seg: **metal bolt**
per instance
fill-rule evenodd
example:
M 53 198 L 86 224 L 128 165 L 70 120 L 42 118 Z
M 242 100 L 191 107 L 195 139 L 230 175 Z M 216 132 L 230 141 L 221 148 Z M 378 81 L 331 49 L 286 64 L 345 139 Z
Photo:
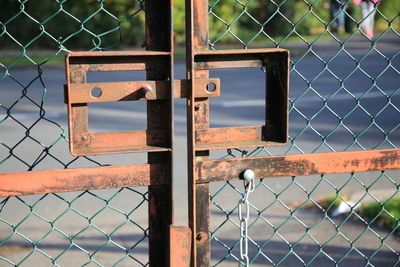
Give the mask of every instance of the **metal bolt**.
M 243 176 L 244 179 L 249 182 L 250 181 L 254 179 L 255 175 L 253 170 L 248 169 L 244 171 Z
M 85 135 L 82 135 L 81 138 L 82 141 L 87 141 L 88 139 L 89 138 Z
M 153 99 L 154 99 L 154 93 L 151 87 L 149 86 L 147 87 L 143 87 L 141 88 L 144 98 L 148 100 Z

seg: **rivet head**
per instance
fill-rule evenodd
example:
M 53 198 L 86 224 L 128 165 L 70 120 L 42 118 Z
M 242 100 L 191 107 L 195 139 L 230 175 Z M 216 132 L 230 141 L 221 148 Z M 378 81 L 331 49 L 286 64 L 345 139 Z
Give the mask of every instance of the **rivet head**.
M 197 242 L 198 241 L 201 241 L 202 237 L 201 233 L 200 235 L 199 233 L 196 237 Z
M 253 170 L 248 169 L 246 170 L 245 170 L 243 174 L 243 178 L 247 181 L 250 181 L 254 179 L 255 175 Z
M 89 138 L 85 135 L 82 135 L 81 138 L 82 141 L 87 141 L 88 139 Z
M 141 88 L 143 95 L 144 98 L 148 100 L 154 99 L 155 96 L 153 91 L 151 87 L 149 86 L 147 87 L 143 87 Z

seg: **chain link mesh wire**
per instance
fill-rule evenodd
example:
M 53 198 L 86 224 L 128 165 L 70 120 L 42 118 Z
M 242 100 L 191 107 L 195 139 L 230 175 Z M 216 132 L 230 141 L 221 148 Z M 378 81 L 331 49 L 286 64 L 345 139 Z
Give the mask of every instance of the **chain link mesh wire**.
M 84 0 L 79 2 L 68 0 L 47 0 L 43 1 L 31 0 L 7 0 L 1 2 L 0 15 L 0 88 L 2 96 L 0 107 L 0 173 L 52 169 L 84 167 L 107 165 L 96 158 L 84 157 L 73 157 L 69 155 L 66 131 L 66 120 L 58 114 L 65 114 L 65 107 L 62 97 L 62 84 L 66 78 L 59 76 L 60 71 L 55 71 L 64 60 L 66 52 L 78 50 L 85 51 L 119 49 L 124 49 L 131 44 L 138 46 L 144 39 L 144 2 L 123 0 L 111 1 Z M 124 188 L 114 190 L 92 191 L 3 198 L 0 199 L 0 266 L 30 266 L 39 265 L 70 266 L 85 265 L 108 266 L 148 266 L 148 247 L 147 188 Z M 50 88 L 56 83 L 59 88 Z M 46 101 L 49 97 L 56 101 Z
M 209 0 L 210 48 L 215 49 L 237 46 L 241 48 L 264 47 L 286 47 L 291 50 L 290 143 L 282 148 L 261 148 L 254 150 L 231 150 L 223 157 L 235 157 L 390 148 L 399 148 L 399 102 L 400 88 L 392 84 L 399 84 L 399 7 L 393 1 L 385 0 L 376 8 L 376 36 L 371 39 L 360 28 L 362 21 L 359 8 L 346 1 L 339 3 L 344 9 L 331 17 L 322 0 L 308 1 L 304 0 L 261 1 Z M 100 50 L 119 49 L 133 42 L 140 44 L 143 30 L 132 26 L 143 22 L 143 1 L 84 1 L 84 8 L 69 0 L 20 1 L 3 1 L 0 22 L 0 85 L 3 96 L 0 107 L 0 127 L 2 134 L 0 142 L 0 167 L 2 172 L 86 166 L 98 166 L 103 164 L 89 157 L 69 157 L 65 155 L 67 141 L 63 121 L 58 121 L 55 114 L 50 112 L 45 100 L 51 92 L 45 83 L 54 75 L 48 67 L 69 50 Z M 250 197 L 251 207 L 249 230 L 249 256 L 251 265 L 399 265 L 398 217 L 389 207 L 389 201 L 399 199 L 399 172 L 385 172 L 329 175 L 258 180 L 254 194 Z M 7 198 L 1 200 L 0 265 L 32 265 L 38 262 L 60 265 L 148 265 L 147 252 L 147 193 L 145 189 L 121 189 Z M 211 196 L 212 210 L 212 253 L 213 265 L 224 266 L 239 262 L 239 224 L 237 220 L 237 204 L 243 193 L 241 182 L 216 183 Z M 336 20 L 343 14 L 351 30 L 346 34 L 335 28 Z M 330 215 L 340 201 L 351 211 L 337 217 Z M 377 204 L 378 212 L 368 216 L 361 212 L 365 204 Z M 381 218 L 389 218 L 391 230 L 384 229 L 385 221 Z M 33 68 L 20 70 L 22 63 Z M 16 142 L 6 138 L 11 135 L 17 138 Z M 42 47 L 48 47 L 49 51 L 38 51 Z M 52 129 L 45 133 L 40 129 Z M 113 224 L 105 218 L 113 218 Z M 47 225 L 45 232 L 42 225 Z
M 123 188 L 113 190 L 91 191 L 10 198 L 7 203 L 2 209 L 1 224 L 1 235 L 0 258 L 2 266 L 30 266 L 34 265 L 75 266 L 93 265 L 100 266 L 118 265 L 123 266 L 148 266 L 147 193 L 145 188 Z
M 242 1 L 238 0 L 210 0 L 209 5 L 210 49 L 273 47 L 288 48 L 291 52 L 290 80 L 289 141 L 286 146 L 251 149 L 235 149 L 211 154 L 215 157 L 230 158 L 307 153 L 399 148 L 400 143 L 400 66 L 399 62 L 400 46 L 400 5 L 394 1 L 383 0 L 373 6 L 366 17 L 362 17 L 360 8 L 351 1 L 293 0 Z M 399 203 L 400 171 L 377 172 L 266 179 L 257 179 L 255 190 L 249 198 L 251 208 L 248 233 L 250 266 L 335 266 L 396 266 L 400 264 L 399 219 L 398 208 L 391 208 L 394 203 Z M 211 207 L 211 222 L 212 266 L 246 266 L 240 257 L 240 223 L 238 219 L 238 202 L 243 196 L 245 190 L 242 182 L 213 183 L 210 197 Z M 365 31 L 362 24 L 375 13 L 375 37 Z M 258 102 L 256 98 L 246 109 L 254 109 Z M 341 15 L 345 25 L 336 27 Z M 228 91 L 233 88 L 221 88 Z

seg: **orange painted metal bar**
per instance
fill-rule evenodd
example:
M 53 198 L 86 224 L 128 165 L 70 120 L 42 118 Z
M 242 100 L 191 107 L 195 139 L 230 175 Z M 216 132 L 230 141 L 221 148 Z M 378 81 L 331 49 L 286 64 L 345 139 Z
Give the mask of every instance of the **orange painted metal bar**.
M 391 149 L 389 150 L 377 150 L 329 153 L 302 154 L 279 156 L 245 158 L 241 158 L 218 160 L 197 161 L 196 183 L 200 183 L 222 181 L 233 180 L 237 180 L 246 169 L 254 170 L 256 178 L 264 178 L 286 176 L 303 176 L 317 174 L 330 174 L 360 172 L 400 169 L 400 149 Z
M 223 149 L 235 147 L 235 148 L 264 147 L 269 146 L 284 145 L 284 142 L 276 142 L 270 138 L 267 134 L 268 132 L 277 131 L 271 127 L 272 126 L 266 126 L 249 126 L 235 127 L 215 128 L 197 129 L 195 133 L 196 149 L 199 150 L 208 150 Z
M 69 89 L 68 96 L 72 104 L 81 103 L 91 103 L 110 102 L 121 101 L 144 100 L 148 100 L 160 98 L 169 98 L 169 93 L 167 90 L 169 86 L 166 81 L 142 81 L 138 82 L 131 81 L 129 82 L 115 82 L 93 83 L 79 83 L 71 84 Z M 97 96 L 92 96 L 92 90 L 97 87 L 101 94 Z M 153 92 L 150 96 L 144 89 L 148 89 Z
M 224 61 L 203 62 L 198 62 L 194 63 L 194 69 L 199 70 L 222 69 L 231 68 L 258 68 L 263 66 L 262 62 L 258 60 L 233 61 L 226 60 Z
M 270 67 L 277 64 L 277 62 L 288 62 L 290 54 L 288 50 L 282 49 L 248 49 L 244 50 L 229 50 L 211 51 L 208 53 L 205 51 L 197 52 L 194 58 L 195 63 L 193 67 L 197 70 L 205 70 L 227 68 L 255 68 L 264 66 L 266 67 Z M 282 64 L 280 71 L 283 73 L 288 71 L 289 63 L 284 66 Z
M 124 51 L 103 51 L 101 52 L 93 51 L 91 52 L 75 52 L 69 53 L 66 57 L 66 67 L 76 66 L 79 72 L 88 72 L 121 71 L 135 71 L 146 70 L 150 65 L 152 69 L 166 70 L 166 64 L 171 56 L 171 52 L 145 51 L 130 51 L 125 54 Z
M 19 195 L 44 194 L 49 193 L 89 190 L 108 189 L 112 188 L 131 187 L 155 185 L 163 185 L 168 183 L 168 169 L 166 164 L 138 164 L 136 165 L 112 166 L 107 166 L 87 168 L 69 169 L 41 171 L 37 171 L 17 173 L 0 174 L 0 197 L 14 196 Z
M 258 49 L 256 50 L 232 50 L 206 53 L 205 50 L 194 55 L 194 73 L 201 73 L 210 69 L 222 68 L 251 67 L 266 67 L 265 84 L 260 86 L 265 92 L 266 97 L 265 102 L 265 124 L 262 126 L 244 127 L 216 128 L 209 128 L 209 113 L 205 106 L 201 109 L 200 100 L 196 98 L 195 117 L 201 119 L 202 127 L 195 126 L 195 147 L 196 151 L 203 151 L 215 149 L 257 147 L 285 144 L 287 142 L 288 120 L 288 99 L 289 77 L 289 58 L 290 54 L 288 50 L 280 49 Z
M 135 56 L 166 56 L 171 55 L 172 53 L 168 51 L 167 52 L 163 51 L 156 51 L 136 50 L 128 50 L 124 51 L 82 51 L 72 52 L 68 54 L 68 58 L 77 57 L 111 57 L 122 56 L 120 57 Z
M 242 127 L 236 127 L 214 128 L 209 128 L 197 130 L 195 134 L 196 145 L 202 144 L 225 143 L 231 142 L 250 141 L 258 141 L 262 139 L 262 130 L 263 126 L 244 126 Z
M 191 228 L 184 226 L 179 226 L 171 225 L 170 228 L 170 266 L 189 267 L 190 265 L 191 243 Z
M 102 133 L 80 133 L 80 140 L 78 135 L 75 141 L 75 146 L 71 148 L 71 152 L 74 156 L 89 155 L 95 155 L 115 153 L 120 153 L 152 151 L 168 151 L 171 149 L 162 145 L 168 141 L 164 131 L 160 130 L 147 130 L 143 131 L 122 132 Z
M 67 98 L 72 104 L 83 103 L 96 103 L 107 102 L 124 101 L 147 100 L 166 99 L 170 98 L 169 86 L 170 87 L 169 81 L 129 81 L 127 82 L 114 82 L 92 83 L 73 83 L 69 85 L 69 90 L 67 90 Z M 200 79 L 196 80 L 196 88 L 195 97 L 216 97 L 220 95 L 220 79 L 216 78 L 208 79 Z M 174 98 L 185 98 L 189 97 L 189 90 L 190 82 L 187 80 L 174 80 Z M 101 92 L 98 96 L 92 96 L 92 90 L 96 88 Z M 212 83 L 215 87 L 213 91 L 208 91 L 207 86 Z
M 197 56 L 202 55 L 210 56 L 225 55 L 230 55 L 234 56 L 241 55 L 247 55 L 265 53 L 279 53 L 279 52 L 283 53 L 287 53 L 288 51 L 287 49 L 277 48 L 257 48 L 255 49 L 243 49 L 239 50 L 235 49 L 217 50 L 213 50 L 203 49 L 194 50 L 194 54 Z
M 100 64 L 80 64 L 78 68 L 76 68 L 81 70 L 79 71 L 90 72 L 102 72 L 123 71 L 142 71 L 146 70 L 146 63 L 140 62 L 138 63 L 130 63 Z
M 187 79 L 191 79 L 191 93 L 187 103 L 187 131 L 188 149 L 187 153 L 188 159 L 188 210 L 189 226 L 192 232 L 191 239 L 192 244 L 191 253 L 191 267 L 206 266 L 210 266 L 211 258 L 211 235 L 209 227 L 210 208 L 209 201 L 210 186 L 208 183 L 204 184 L 196 184 L 195 177 L 196 169 L 196 158 L 208 159 L 209 151 L 196 151 L 195 140 L 195 130 L 197 130 L 209 128 L 209 99 L 196 97 L 198 89 L 197 84 L 199 79 L 205 79 L 209 78 L 209 70 L 197 70 L 194 68 L 195 64 L 195 58 L 194 51 L 208 49 L 208 32 L 209 28 L 208 23 L 208 1 L 200 0 L 185 0 L 186 12 L 186 69 Z

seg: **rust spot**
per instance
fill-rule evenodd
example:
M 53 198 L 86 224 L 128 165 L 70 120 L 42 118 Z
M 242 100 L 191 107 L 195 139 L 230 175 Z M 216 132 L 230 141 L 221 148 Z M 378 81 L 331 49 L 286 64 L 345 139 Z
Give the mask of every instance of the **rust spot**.
M 196 237 L 197 242 L 198 241 L 202 241 L 203 237 L 202 233 L 198 233 Z

